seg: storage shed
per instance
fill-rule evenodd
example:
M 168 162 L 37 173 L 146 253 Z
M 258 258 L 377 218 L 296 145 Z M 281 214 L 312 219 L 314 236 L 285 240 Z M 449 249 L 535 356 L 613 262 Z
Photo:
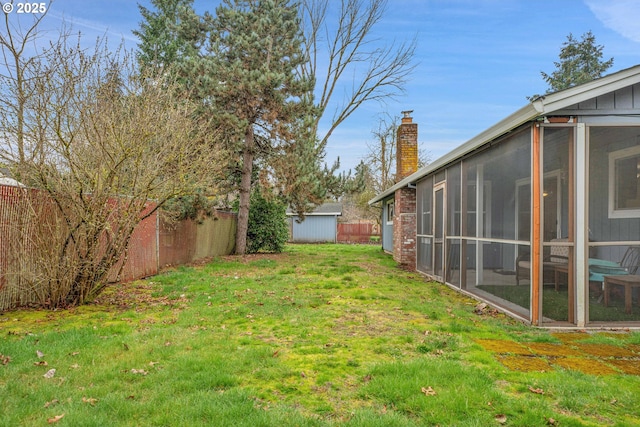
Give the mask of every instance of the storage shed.
M 406 177 L 370 201 L 393 207 L 393 255 L 398 261 L 459 291 L 488 302 L 515 317 L 535 325 L 554 327 L 640 327 L 640 114 L 640 66 L 636 66 L 578 86 L 539 97 L 446 155 Z M 391 209 L 383 209 L 383 215 L 390 215 Z M 383 225 L 390 219 L 383 216 Z
M 299 243 L 321 243 L 328 242 L 335 243 L 337 240 L 337 228 L 338 216 L 342 216 L 342 205 L 339 203 L 326 203 L 319 206 L 312 212 L 305 215 L 304 220 L 300 221 L 300 217 L 296 213 L 289 209 L 287 211 L 290 235 L 290 242 Z

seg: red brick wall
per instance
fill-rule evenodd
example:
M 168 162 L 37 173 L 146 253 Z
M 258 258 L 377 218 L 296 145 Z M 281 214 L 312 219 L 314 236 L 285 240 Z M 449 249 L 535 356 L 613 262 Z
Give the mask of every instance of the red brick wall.
M 395 215 L 393 224 L 394 230 L 394 250 L 393 252 L 394 260 L 407 269 L 415 270 L 416 266 L 416 232 L 417 228 L 416 215 L 416 192 L 415 188 L 404 187 L 396 191 L 395 196 Z
M 395 260 L 404 267 L 412 270 L 416 269 L 416 234 L 417 230 L 416 213 L 416 192 L 415 188 L 404 187 L 395 192 L 395 214 L 393 224 L 394 247 L 393 252 Z M 399 181 L 413 174 L 418 168 L 418 125 L 412 122 L 411 111 L 403 111 L 402 123 L 398 128 L 396 158 L 397 165 L 396 180 Z

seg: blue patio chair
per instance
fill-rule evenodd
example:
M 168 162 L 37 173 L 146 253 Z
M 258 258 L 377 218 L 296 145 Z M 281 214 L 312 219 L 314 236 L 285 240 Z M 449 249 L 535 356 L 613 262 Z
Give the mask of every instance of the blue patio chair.
M 589 258 L 589 281 L 604 282 L 604 276 L 609 275 L 618 275 L 637 274 L 640 264 L 640 246 L 629 246 L 625 252 L 622 259 L 619 263 L 611 261 L 594 258 Z
M 599 282 L 604 290 L 604 284 L 605 276 L 630 275 L 637 275 L 640 268 L 640 246 L 629 246 L 623 255 L 622 259 L 619 263 L 611 261 L 594 258 L 589 258 L 589 282 Z M 603 295 L 600 295 L 598 302 L 602 301 Z

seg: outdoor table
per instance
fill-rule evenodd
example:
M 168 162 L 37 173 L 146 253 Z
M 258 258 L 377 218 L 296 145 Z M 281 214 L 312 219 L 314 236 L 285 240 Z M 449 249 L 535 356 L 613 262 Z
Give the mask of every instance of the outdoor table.
M 593 258 L 588 259 L 590 276 L 589 280 L 599 281 L 604 283 L 604 276 L 599 276 L 602 274 L 620 274 L 623 276 L 606 276 L 609 277 L 628 277 L 628 273 L 616 263 L 611 261 Z M 575 319 L 575 303 L 574 305 L 575 291 L 574 280 L 568 277 L 567 283 L 568 287 L 568 322 L 573 323 Z M 569 263 L 565 264 L 559 264 L 554 266 L 554 279 L 555 291 L 559 290 L 560 274 L 565 274 L 569 277 Z M 607 289 L 603 283 L 603 288 Z M 636 286 L 640 286 L 639 282 Z
M 635 287 L 640 287 L 640 275 L 614 275 L 612 276 L 604 276 L 604 307 L 608 306 L 610 295 L 610 288 L 612 284 L 624 286 L 625 309 L 625 313 L 630 314 L 632 311 L 632 289 Z

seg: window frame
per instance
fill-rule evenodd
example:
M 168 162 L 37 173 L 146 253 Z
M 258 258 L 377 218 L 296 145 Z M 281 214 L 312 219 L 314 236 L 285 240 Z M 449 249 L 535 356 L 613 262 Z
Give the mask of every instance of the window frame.
M 628 209 L 618 209 L 616 205 L 616 161 L 627 158 L 634 157 L 640 157 L 640 146 L 635 146 L 611 152 L 608 155 L 609 160 L 608 187 L 608 211 L 610 219 L 625 218 L 640 218 L 640 207 Z
M 388 225 L 392 225 L 395 213 L 395 200 L 392 199 L 387 201 L 386 206 L 386 224 Z

